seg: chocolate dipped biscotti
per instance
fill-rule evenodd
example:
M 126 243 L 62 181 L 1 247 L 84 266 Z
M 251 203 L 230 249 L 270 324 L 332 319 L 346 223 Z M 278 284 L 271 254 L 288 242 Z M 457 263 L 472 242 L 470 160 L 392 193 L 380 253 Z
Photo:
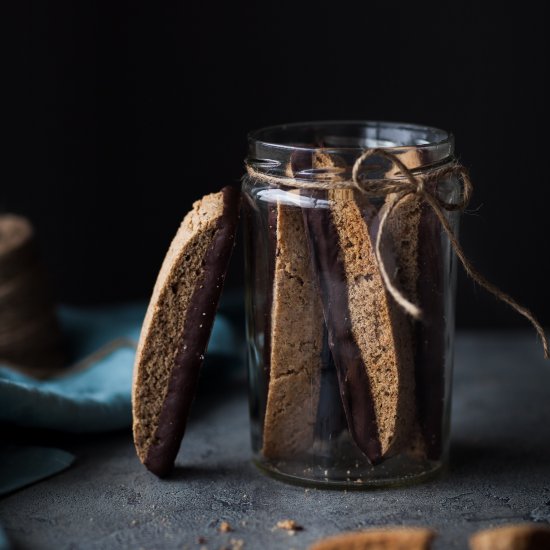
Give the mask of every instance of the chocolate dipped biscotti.
M 385 289 L 374 250 L 376 234 L 376 210 L 367 200 L 351 189 L 330 189 L 309 193 L 318 203 L 318 207 L 304 210 L 308 240 L 319 281 L 330 347 L 337 370 L 341 395 L 350 433 L 359 448 L 374 463 L 403 449 L 414 436 L 415 411 L 413 350 L 410 326 L 403 312 L 399 310 Z M 331 170 L 337 167 L 332 157 L 317 151 L 312 158 L 313 167 Z M 332 182 L 340 177 L 332 172 Z
M 350 432 L 357 445 L 373 463 L 398 451 L 409 441 L 415 416 L 413 355 L 409 329 L 404 315 L 394 307 L 384 286 L 374 251 L 374 245 L 368 226 L 372 214 L 368 204 L 361 208 L 358 199 L 351 189 L 336 189 L 325 192 L 329 207 L 303 209 L 320 287 L 323 306 L 329 337 L 329 343 L 338 372 L 341 393 Z
M 381 244 L 381 250 L 386 269 L 391 275 L 393 284 L 402 292 L 406 299 L 418 306 L 419 302 L 420 269 L 419 260 L 419 235 L 422 212 L 421 200 L 417 196 L 409 195 L 394 204 L 397 198 L 395 194 L 389 194 L 377 215 L 378 220 L 384 215 L 387 208 L 392 208 L 391 212 L 387 219 Z M 428 393 L 420 389 L 419 384 L 430 383 L 422 375 L 416 360 L 418 356 L 418 348 L 417 341 L 422 328 L 412 317 L 408 317 L 402 324 L 402 330 L 407 331 L 414 359 L 415 397 L 414 419 L 412 423 L 410 443 L 404 452 L 417 459 L 422 460 L 426 458 L 427 448 L 424 433 L 419 424 L 420 408 L 419 399 L 427 397 Z M 391 307 L 398 310 L 399 306 L 394 300 Z
M 231 187 L 226 187 L 218 193 L 208 195 L 193 204 L 193 209 L 185 217 L 167 253 L 157 279 L 143 325 L 136 355 L 132 396 L 134 440 L 138 456 L 147 468 L 159 476 L 164 476 L 171 470 L 184 433 L 187 419 L 195 393 L 200 369 L 212 327 L 228 264 L 233 248 L 237 227 L 240 203 L 240 191 Z
M 445 318 L 444 283 L 445 277 L 441 263 L 436 260 L 444 254 L 441 233 L 441 225 L 431 208 L 415 195 L 408 195 L 395 206 L 387 220 L 383 248 L 393 257 L 389 262 L 394 264 L 394 281 L 407 299 L 420 307 L 423 316 L 417 323 L 410 319 L 411 333 L 414 339 L 415 378 L 417 418 L 416 450 L 432 459 L 440 458 L 442 451 L 442 439 L 445 391 Z M 395 195 L 389 195 L 379 215 L 396 199 Z
M 418 265 L 423 277 L 419 277 L 417 288 L 418 299 L 423 311 L 423 319 L 417 325 L 417 347 L 415 351 L 418 418 L 425 445 L 428 459 L 439 459 L 443 451 L 444 409 L 446 386 L 446 337 L 445 328 L 448 324 L 445 297 L 447 290 L 445 286 L 446 275 L 442 263 L 436 260 L 445 254 L 442 238 L 441 225 L 429 205 L 422 205 L 418 237 Z

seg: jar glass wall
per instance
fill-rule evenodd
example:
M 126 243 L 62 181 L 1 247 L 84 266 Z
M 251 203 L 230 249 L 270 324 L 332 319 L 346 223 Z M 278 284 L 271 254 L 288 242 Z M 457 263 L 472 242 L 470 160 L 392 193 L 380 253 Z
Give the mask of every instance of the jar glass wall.
M 272 127 L 255 132 L 249 138 L 248 174 L 243 178 L 243 194 L 246 254 L 246 303 L 250 404 L 254 461 L 267 472 L 287 480 L 326 485 L 367 487 L 409 482 L 429 476 L 444 466 L 448 452 L 450 399 L 454 327 L 455 259 L 450 244 L 433 210 L 414 193 L 394 204 L 397 193 L 365 194 L 359 186 L 350 185 L 354 163 L 366 148 L 385 148 L 416 175 L 427 175 L 454 161 L 452 137 L 444 131 L 420 126 L 373 122 L 321 122 Z M 361 180 L 405 180 L 397 165 L 384 157 L 374 155 L 360 167 Z M 420 320 L 413 320 L 392 297 L 382 277 L 382 261 L 394 286 L 423 312 Z M 452 175 L 437 181 L 426 179 L 442 199 L 451 203 L 460 197 L 460 184 Z M 375 250 L 381 219 L 391 206 L 379 243 L 379 256 Z M 459 215 L 448 211 L 447 217 L 456 234 Z

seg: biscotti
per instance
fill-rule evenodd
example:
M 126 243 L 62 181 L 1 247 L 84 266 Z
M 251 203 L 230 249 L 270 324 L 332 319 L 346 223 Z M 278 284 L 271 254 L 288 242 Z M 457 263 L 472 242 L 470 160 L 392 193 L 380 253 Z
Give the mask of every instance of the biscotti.
M 313 445 L 319 398 L 323 343 L 324 325 L 322 309 L 309 254 L 301 208 L 279 203 L 276 208 L 276 222 L 270 224 L 270 230 L 276 230 L 276 248 L 270 329 L 269 383 L 264 424 L 262 454 L 268 458 L 277 459 L 292 458 L 304 453 Z
M 138 456 L 148 469 L 162 477 L 171 470 L 184 433 L 187 419 L 195 392 L 200 368 L 213 323 L 228 264 L 234 244 L 240 205 L 240 192 L 235 188 L 225 187 L 221 192 L 209 195 L 194 203 L 192 211 L 186 215 L 168 251 L 157 279 L 143 325 L 136 355 L 132 396 L 134 440 Z
M 361 209 L 359 198 L 349 189 L 327 191 L 328 207 L 304 210 L 320 287 L 330 346 L 338 372 L 341 393 L 351 435 L 359 447 L 373 463 L 401 449 L 411 437 L 411 428 L 415 418 L 413 357 L 409 331 L 404 314 L 393 307 L 384 286 L 374 251 L 373 241 L 369 229 L 371 210 L 367 204 Z
M 444 275 L 442 265 L 435 260 L 443 255 L 440 224 L 431 208 L 415 195 L 408 195 L 396 204 L 387 218 L 382 245 L 385 261 L 393 275 L 393 282 L 407 299 L 419 307 L 423 317 L 415 323 L 410 318 L 410 330 L 415 343 L 414 350 L 417 419 L 420 438 L 416 438 L 416 450 L 421 445 L 427 458 L 439 459 L 443 450 L 441 445 L 443 425 L 445 389 L 445 328 Z M 395 195 L 389 195 L 380 212 L 379 217 L 395 200 Z
M 375 529 L 359 532 L 344 533 L 323 539 L 310 546 L 308 550 L 430 550 L 432 542 L 435 537 L 435 532 L 430 529 L 424 528 L 394 527 L 396 528 Z
M 519 524 L 517 525 L 508 525 L 477 532 L 470 539 L 469 544 L 471 550 L 542 550 L 550 548 L 550 528 L 546 526 L 531 524 Z

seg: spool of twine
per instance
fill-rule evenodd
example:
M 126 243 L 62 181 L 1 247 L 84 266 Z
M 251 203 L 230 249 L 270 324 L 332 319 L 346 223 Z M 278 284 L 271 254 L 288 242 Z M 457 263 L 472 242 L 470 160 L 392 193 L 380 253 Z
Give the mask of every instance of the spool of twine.
M 1 214 L 0 219 L 0 364 L 7 364 L 40 376 L 44 376 L 62 366 L 64 361 L 61 332 L 56 316 L 51 291 L 45 269 L 40 259 L 31 223 L 23 217 L 11 214 Z

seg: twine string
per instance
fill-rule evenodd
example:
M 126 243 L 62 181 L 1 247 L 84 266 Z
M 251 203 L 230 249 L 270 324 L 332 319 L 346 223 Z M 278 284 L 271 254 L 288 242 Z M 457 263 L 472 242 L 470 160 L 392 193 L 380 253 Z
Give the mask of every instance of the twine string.
M 421 175 L 416 175 L 394 154 L 384 149 L 372 148 L 364 151 L 353 164 L 351 181 L 335 179 L 309 182 L 286 177 L 282 178 L 259 172 L 247 164 L 248 175 L 274 184 L 297 188 L 322 189 L 355 188 L 366 197 L 394 196 L 382 213 L 375 243 L 375 253 L 385 287 L 400 307 L 414 318 L 419 319 L 422 315 L 421 309 L 409 300 L 394 283 L 389 275 L 381 252 L 383 236 L 385 232 L 386 224 L 392 213 L 405 198 L 411 195 L 417 196 L 431 207 L 466 273 L 470 278 L 499 300 L 507 304 L 531 323 L 541 340 L 545 359 L 550 359 L 550 349 L 544 329 L 529 309 L 521 305 L 514 299 L 485 278 L 471 263 L 466 256 L 444 212 L 462 211 L 467 207 L 474 189 L 466 168 L 456 162 Z M 400 171 L 403 179 L 370 179 L 363 177 L 365 161 L 374 156 L 381 157 L 387 160 Z M 440 197 L 438 191 L 438 183 L 450 176 L 457 177 L 462 184 L 462 196 L 458 202 L 447 202 Z

